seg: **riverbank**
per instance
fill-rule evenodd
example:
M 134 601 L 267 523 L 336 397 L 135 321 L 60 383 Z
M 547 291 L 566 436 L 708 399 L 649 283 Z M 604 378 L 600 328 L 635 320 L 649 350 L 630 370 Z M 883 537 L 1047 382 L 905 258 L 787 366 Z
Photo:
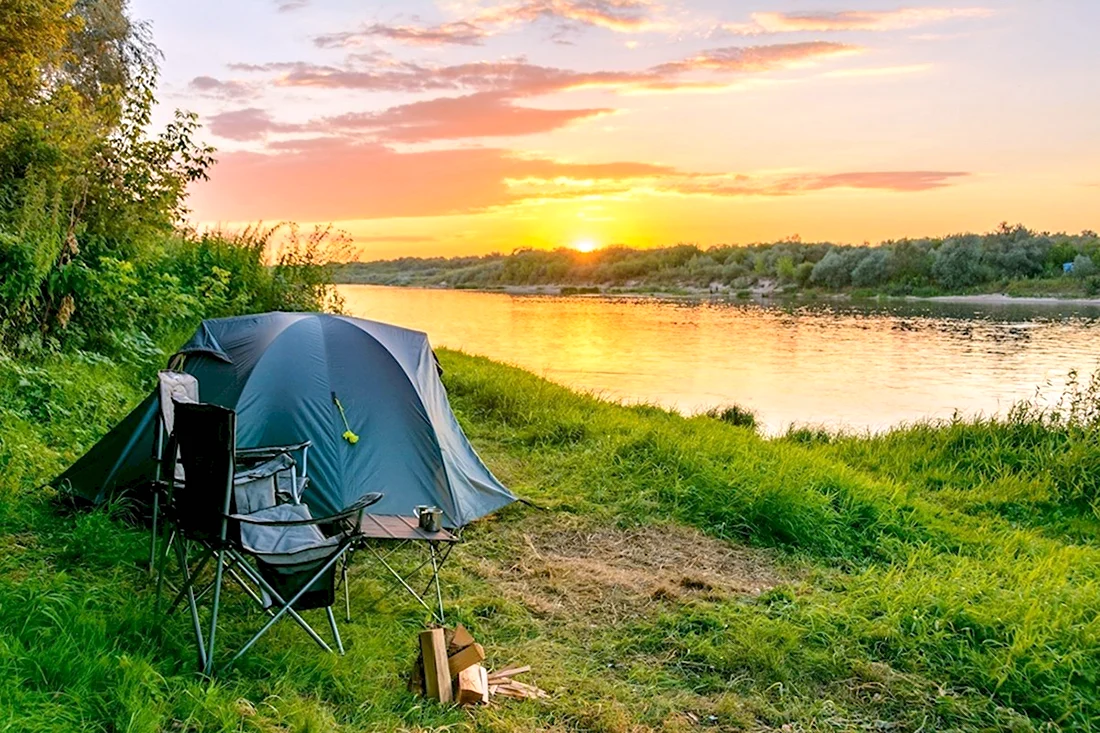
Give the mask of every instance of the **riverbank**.
M 623 407 L 571 392 L 526 372 L 455 352 L 440 351 L 444 378 L 457 414 L 479 452 L 506 484 L 544 509 L 517 505 L 469 528 L 444 576 L 452 618 L 472 628 L 495 664 L 530 663 L 534 682 L 552 693 L 547 702 L 506 704 L 473 713 L 424 704 L 403 687 L 422 614 L 401 601 L 366 606 L 379 581 L 357 563 L 352 583 L 355 622 L 345 626 L 346 657 L 322 656 L 292 624 L 281 624 L 229 676 L 209 683 L 193 674 L 186 618 L 153 618 L 151 581 L 141 569 L 148 533 L 116 518 L 124 508 L 61 516 L 40 484 L 65 466 L 140 399 L 151 378 L 105 360 L 56 355 L 34 365 L 0 359 L 0 649 L 0 711 L 14 729 L 59 730 L 383 729 L 575 730 L 694 730 L 699 723 L 723 729 L 994 729 L 1081 728 L 1100 723 L 1100 630 L 1094 611 L 1100 604 L 1100 522 L 1087 504 L 1099 497 L 1095 433 L 1067 431 L 1022 413 L 1014 421 L 918 426 L 867 439 L 803 431 L 772 441 L 709 417 L 686 418 L 650 407 Z M 243 639 L 256 622 L 231 598 L 224 636 Z

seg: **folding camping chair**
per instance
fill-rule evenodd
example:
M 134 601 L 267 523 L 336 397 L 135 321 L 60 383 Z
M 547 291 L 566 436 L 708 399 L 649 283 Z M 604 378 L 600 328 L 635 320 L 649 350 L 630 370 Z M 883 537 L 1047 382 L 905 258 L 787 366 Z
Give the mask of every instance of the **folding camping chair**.
M 185 470 L 177 455 L 172 456 L 172 466 L 168 465 L 166 445 L 174 426 L 174 402 L 199 403 L 199 383 L 193 375 L 171 370 L 158 371 L 158 393 L 159 408 L 156 415 L 154 446 L 155 470 L 153 489 L 152 529 L 150 543 L 149 570 L 154 569 L 159 531 L 160 506 L 169 484 L 167 476 L 171 476 L 178 488 L 185 482 Z M 277 495 L 296 504 L 308 485 L 308 451 L 312 441 L 303 441 L 295 444 L 238 449 L 236 455 L 239 462 L 247 467 L 238 473 L 238 480 L 269 481 Z M 299 461 L 293 458 L 296 453 L 300 454 L 301 473 L 298 472 Z M 265 470 L 258 468 L 266 464 Z
M 183 583 L 168 609 L 169 613 L 186 597 L 197 644 L 200 665 L 206 675 L 215 672 L 214 655 L 223 580 L 228 575 L 268 612 L 268 621 L 228 660 L 230 665 L 243 655 L 284 615 L 290 616 L 324 651 L 334 651 L 298 612 L 324 607 L 338 651 L 343 654 L 343 646 L 332 610 L 336 597 L 336 574 L 338 562 L 361 541 L 361 521 L 366 508 L 383 497 L 379 493 L 367 493 L 342 513 L 314 519 L 305 503 L 276 504 L 274 495 L 252 483 L 236 480 L 236 413 L 215 405 L 175 401 L 175 424 L 167 448 L 170 464 L 178 454 L 186 470 L 186 483 L 177 487 L 171 467 L 166 515 L 179 539 L 174 548 Z M 212 596 L 208 635 L 204 636 L 198 601 L 209 592 Z M 214 578 L 199 590 L 198 582 L 209 561 L 213 560 Z M 160 578 L 164 576 L 170 543 L 166 543 L 160 558 Z M 201 547 L 199 560 L 192 564 L 188 555 L 189 543 Z M 158 581 L 157 606 L 159 611 L 161 585 Z

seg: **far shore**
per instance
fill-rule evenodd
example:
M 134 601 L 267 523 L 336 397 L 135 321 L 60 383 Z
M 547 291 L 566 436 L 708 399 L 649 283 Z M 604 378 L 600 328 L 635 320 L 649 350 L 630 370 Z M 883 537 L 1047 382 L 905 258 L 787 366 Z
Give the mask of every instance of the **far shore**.
M 670 290 L 653 290 L 634 288 L 601 288 L 595 292 L 595 286 L 541 285 L 508 285 L 495 288 L 454 288 L 443 285 L 410 283 L 406 284 L 358 283 L 342 282 L 337 285 L 369 285 L 385 287 L 402 287 L 522 295 L 531 295 L 613 297 L 648 297 L 666 299 L 707 299 L 759 301 L 804 299 L 803 292 L 784 293 L 772 288 L 754 287 L 743 296 L 730 289 L 714 290 L 687 286 Z M 807 300 L 825 301 L 834 300 L 895 300 L 982 305 L 1088 306 L 1100 308 L 1100 298 L 1044 296 L 1014 296 L 1003 293 L 970 294 L 931 296 L 900 296 L 880 295 L 867 298 L 846 293 L 814 293 Z

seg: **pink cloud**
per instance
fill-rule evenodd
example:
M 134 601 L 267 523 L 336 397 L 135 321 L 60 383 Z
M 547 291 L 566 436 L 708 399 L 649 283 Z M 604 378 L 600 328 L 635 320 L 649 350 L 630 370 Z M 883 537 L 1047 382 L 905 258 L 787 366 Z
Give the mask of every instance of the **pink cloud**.
M 830 188 L 850 188 L 888 190 L 898 192 L 909 192 L 924 191 L 944 187 L 952 184 L 958 179 L 970 175 L 964 172 L 924 171 L 888 171 L 884 172 L 855 172 L 818 176 L 806 180 L 804 190 L 820 190 Z
M 264 110 L 256 108 L 246 108 L 213 115 L 209 119 L 209 130 L 214 134 L 223 138 L 241 141 L 259 140 L 264 138 L 271 133 L 300 131 L 302 126 L 277 122 Z
M 653 194 L 720 197 L 772 197 L 789 196 L 825 190 L 853 188 L 898 193 L 911 193 L 931 190 L 948 186 L 969 175 L 963 172 L 927 171 L 851 172 L 832 174 L 804 173 L 765 175 L 687 173 L 677 171 L 668 174 L 600 181 L 578 180 L 563 175 L 550 179 L 531 177 L 508 181 L 513 193 L 525 200 L 562 199 L 596 195 L 613 195 L 631 192 L 647 192 Z
M 433 99 L 394 107 L 378 113 L 354 113 L 326 119 L 323 125 L 336 130 L 364 130 L 376 132 L 379 139 L 398 142 L 419 142 L 431 140 L 526 135 L 550 131 L 576 121 L 614 112 L 610 109 L 574 109 L 554 110 L 516 106 L 510 97 L 500 92 L 481 92 L 467 96 Z
M 986 8 L 906 8 L 884 11 L 852 11 L 785 13 L 779 12 L 758 12 L 750 14 L 751 22 L 740 24 L 724 24 L 723 29 L 737 34 L 748 35 L 767 33 L 861 31 L 886 31 L 907 29 L 929 24 L 958 19 L 991 17 L 993 11 Z
M 192 79 L 188 85 L 188 89 L 193 93 L 217 99 L 241 101 L 257 96 L 258 92 L 255 85 L 240 81 L 232 80 L 223 81 L 209 76 L 199 76 Z

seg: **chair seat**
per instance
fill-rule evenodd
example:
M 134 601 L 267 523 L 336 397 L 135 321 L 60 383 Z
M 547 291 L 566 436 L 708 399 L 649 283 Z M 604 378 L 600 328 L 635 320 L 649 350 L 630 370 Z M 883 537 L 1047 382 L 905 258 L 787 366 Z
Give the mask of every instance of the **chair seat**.
M 340 542 L 338 537 L 327 537 L 314 525 L 280 526 L 242 522 L 240 526 L 242 546 L 260 561 L 271 565 L 290 566 L 313 562 L 329 557 L 338 549 Z M 308 520 L 313 519 L 306 505 L 280 504 L 243 516 L 252 521 L 277 522 Z

